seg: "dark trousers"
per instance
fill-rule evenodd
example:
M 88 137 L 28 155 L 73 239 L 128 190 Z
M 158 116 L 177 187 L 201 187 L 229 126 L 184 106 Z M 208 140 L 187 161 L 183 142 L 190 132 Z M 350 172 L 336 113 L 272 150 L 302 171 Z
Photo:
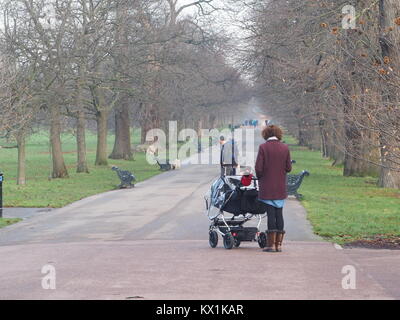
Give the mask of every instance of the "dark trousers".
M 266 204 L 266 208 L 268 220 L 268 230 L 271 231 L 283 231 L 284 229 L 283 208 L 277 208 L 273 206 Z

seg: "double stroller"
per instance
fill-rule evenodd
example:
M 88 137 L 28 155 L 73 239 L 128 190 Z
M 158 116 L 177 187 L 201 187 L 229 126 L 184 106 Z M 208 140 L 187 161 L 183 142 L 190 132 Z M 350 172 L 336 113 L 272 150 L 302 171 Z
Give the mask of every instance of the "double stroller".
M 258 186 L 257 179 L 251 175 L 243 176 L 232 175 L 232 176 L 221 175 L 217 180 L 213 182 L 210 192 L 205 196 L 207 215 L 211 222 L 209 229 L 209 243 L 212 248 L 216 247 L 218 243 L 218 234 L 222 237 L 224 248 L 229 249 L 240 246 L 241 242 L 258 242 L 259 248 L 265 248 L 267 243 L 266 232 L 260 232 L 260 227 L 263 219 L 267 216 L 265 206 L 262 202 L 258 200 Z M 259 220 L 257 226 L 253 227 L 249 227 L 245 226 L 246 223 L 255 219 Z M 232 216 L 225 216 L 225 212 Z

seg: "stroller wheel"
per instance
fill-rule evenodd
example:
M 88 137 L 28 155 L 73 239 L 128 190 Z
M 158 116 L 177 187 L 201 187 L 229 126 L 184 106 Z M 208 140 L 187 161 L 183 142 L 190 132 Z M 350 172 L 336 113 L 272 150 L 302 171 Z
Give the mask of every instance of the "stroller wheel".
M 235 248 L 237 248 L 241 245 L 241 241 L 239 239 L 235 238 L 234 239 L 234 244 Z
M 212 248 L 218 247 L 217 246 L 218 242 L 218 235 L 216 231 L 210 231 L 209 234 L 209 243 L 211 247 Z
M 224 237 L 223 241 L 225 249 L 229 249 L 228 250 L 232 249 L 235 243 L 235 241 L 233 235 L 231 233 L 227 233 Z
M 267 238 L 265 233 L 263 232 L 261 232 L 258 237 L 258 241 L 259 247 L 263 249 L 264 248 L 266 247 L 267 243 Z

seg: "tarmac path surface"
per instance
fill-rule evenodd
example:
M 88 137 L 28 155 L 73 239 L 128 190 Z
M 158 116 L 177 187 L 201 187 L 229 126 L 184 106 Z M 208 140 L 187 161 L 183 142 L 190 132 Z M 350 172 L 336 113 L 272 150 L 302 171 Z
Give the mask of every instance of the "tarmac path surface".
M 289 199 L 284 211 L 287 235 L 285 240 L 283 253 L 263 253 L 256 243 L 243 243 L 240 248 L 229 250 L 223 248 L 221 239 L 218 247 L 212 250 L 208 244 L 208 231 L 209 221 L 205 213 L 204 196 L 219 173 L 218 165 L 194 165 L 186 164 L 182 169 L 161 174 L 137 185 L 134 189 L 109 192 L 82 200 L 61 209 L 40 213 L 21 222 L 0 230 L 0 299 L 240 299 L 400 299 L 400 251 L 359 249 L 343 249 L 314 235 L 306 216 L 306 212 L 299 202 L 294 199 Z M 46 265 L 54 266 L 56 273 L 56 290 L 45 290 L 42 286 L 42 268 Z M 356 289 L 344 289 L 342 285 L 346 274 L 341 272 L 348 265 L 356 271 Z

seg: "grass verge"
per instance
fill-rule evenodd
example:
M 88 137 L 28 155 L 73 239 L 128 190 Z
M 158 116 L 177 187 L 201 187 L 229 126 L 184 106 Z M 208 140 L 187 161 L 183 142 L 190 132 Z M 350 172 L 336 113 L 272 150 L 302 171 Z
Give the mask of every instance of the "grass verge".
M 113 160 L 109 158 L 109 166 L 100 167 L 94 166 L 96 151 L 96 136 L 88 132 L 87 137 L 88 161 L 90 174 L 76 174 L 76 148 L 75 137 L 69 133 L 62 136 L 64 157 L 70 177 L 66 179 L 49 179 L 51 172 L 51 159 L 49 151 L 48 135 L 45 131 L 31 136 L 27 143 L 26 157 L 27 161 L 27 185 L 23 186 L 16 185 L 16 177 L 17 149 L 0 149 L 0 170 L 5 174 L 5 180 L 3 184 L 4 202 L 4 207 L 31 207 L 35 208 L 48 207 L 57 208 L 87 197 L 114 189 L 119 184 L 119 180 L 115 172 L 111 171 L 111 166 L 116 165 L 122 169 L 132 171 L 136 176 L 138 181 L 142 181 L 160 173 L 158 166 L 148 165 L 144 153 L 135 153 L 133 161 Z M 113 145 L 113 136 L 109 136 L 108 144 L 110 153 Z M 139 134 L 136 130 L 133 134 L 133 141 L 137 141 Z M 2 146 L 6 143 L 1 141 Z
M 18 222 L 22 220 L 20 219 L 12 219 L 4 218 L 0 218 L 0 228 L 5 227 Z
M 392 239 L 400 237 L 400 190 L 377 188 L 376 183 L 376 178 L 370 177 L 365 178 L 359 177 L 342 177 L 343 168 L 331 166 L 332 161 L 321 158 L 320 152 L 297 146 L 291 145 L 292 158 L 298 162 L 294 166 L 294 172 L 297 173 L 304 169 L 308 170 L 311 175 L 305 178 L 299 191 L 304 197 L 302 202 L 308 213 L 308 218 L 314 228 L 314 232 L 328 240 L 342 244 L 359 241 L 379 238 L 384 239 Z M 288 143 L 292 144 L 296 141 L 287 139 Z

